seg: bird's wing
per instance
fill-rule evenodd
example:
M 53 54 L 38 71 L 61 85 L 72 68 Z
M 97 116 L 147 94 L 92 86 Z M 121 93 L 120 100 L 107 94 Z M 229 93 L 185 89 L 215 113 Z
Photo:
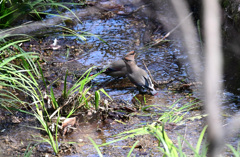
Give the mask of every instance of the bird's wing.
M 108 67 L 105 72 L 112 72 L 117 71 L 119 70 L 109 67 Z
M 143 76 L 145 80 L 145 87 L 150 89 L 153 90 L 154 90 L 154 86 L 149 76 Z

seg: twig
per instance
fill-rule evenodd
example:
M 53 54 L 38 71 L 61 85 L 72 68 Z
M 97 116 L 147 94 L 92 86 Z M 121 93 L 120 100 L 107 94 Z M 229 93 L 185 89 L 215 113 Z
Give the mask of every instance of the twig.
M 144 60 L 142 60 L 145 67 L 151 79 L 154 84 L 158 84 L 157 83 L 153 78 L 145 63 Z
M 151 80 L 155 86 L 157 86 L 163 84 L 167 84 L 173 82 L 174 80 L 178 80 L 178 81 L 182 82 L 182 81 L 175 77 L 173 77 L 175 78 L 168 81 L 161 81 L 163 82 L 156 81 L 154 80 L 151 74 L 144 61 L 145 60 L 142 60 L 145 67 L 148 73 Z M 194 82 L 190 83 L 187 83 L 183 84 L 177 88 L 181 88 L 188 87 L 198 85 L 202 85 L 202 82 Z
M 150 44 L 149 47 L 152 47 L 157 45 L 168 37 L 171 33 L 172 32 L 168 32 L 163 38 L 159 39 L 156 40 L 155 43 L 154 42 L 151 46 Z
M 155 86 L 157 86 L 170 83 L 174 81 L 175 79 L 176 81 L 176 78 L 166 81 L 160 81 L 162 82 L 158 81 L 155 81 L 152 76 L 144 61 L 145 60 L 142 60 L 145 67 L 148 73 L 151 80 Z
M 55 110 L 49 118 L 49 119 L 53 118 L 56 114 L 58 112 L 65 106 L 70 104 L 70 103 L 74 101 L 77 96 L 81 95 L 83 94 L 80 93 L 76 94 L 73 96 L 67 99 L 69 100 L 65 101 L 63 105 L 61 106 L 56 110 Z M 79 105 L 83 106 L 82 103 Z M 78 107 L 79 109 L 79 106 Z
M 170 31 L 162 38 L 155 41 L 156 42 L 148 46 L 143 46 L 145 47 L 140 48 L 140 50 L 149 48 L 157 45 L 164 40 L 173 32 L 185 22 L 193 13 L 192 12 L 190 13 L 176 26 Z
M 193 13 L 192 12 L 187 15 L 189 16 L 187 16 L 176 26 L 169 32 L 161 39 L 158 39 L 154 44 L 150 45 L 151 47 L 157 45 L 158 44 L 165 39 L 173 32 L 179 27 L 183 24 L 183 21 L 184 23 L 186 19 L 187 20 Z

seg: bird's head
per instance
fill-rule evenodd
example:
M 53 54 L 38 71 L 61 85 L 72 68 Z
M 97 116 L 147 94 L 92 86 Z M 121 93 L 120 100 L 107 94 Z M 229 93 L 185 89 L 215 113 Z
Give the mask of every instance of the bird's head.
M 124 56 L 126 57 L 123 57 L 123 59 L 125 62 L 134 61 L 135 53 L 136 55 L 135 51 L 130 51 L 129 53 Z

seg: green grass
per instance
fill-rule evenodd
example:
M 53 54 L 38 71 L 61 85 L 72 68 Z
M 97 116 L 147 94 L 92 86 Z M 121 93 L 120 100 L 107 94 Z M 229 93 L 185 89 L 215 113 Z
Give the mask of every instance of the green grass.
M 48 138 L 43 138 L 38 142 L 46 142 L 50 144 L 57 155 L 58 151 L 58 128 L 56 128 L 54 133 L 50 130 L 47 122 L 51 122 L 51 119 L 56 115 L 58 119 L 56 126 L 58 126 L 60 116 L 60 111 L 62 107 L 58 105 L 58 103 L 56 99 L 52 88 L 48 91 L 45 79 L 43 75 L 42 70 L 38 65 L 37 58 L 38 60 L 38 54 L 31 52 L 24 52 L 18 45 L 10 44 L 19 50 L 19 54 L 12 55 L 11 57 L 5 59 L 0 62 L 0 103 L 1 101 L 0 107 L 10 110 L 14 109 L 34 116 L 40 123 L 41 127 L 32 126 L 36 129 L 43 130 L 48 134 Z M 100 73 L 90 76 L 91 69 L 90 67 L 71 88 L 67 89 L 66 84 L 66 78 L 64 84 L 64 89 L 62 94 L 65 100 L 66 100 L 75 93 L 79 93 L 78 102 L 77 106 L 73 106 L 72 110 L 68 113 L 67 117 L 69 117 L 78 109 L 83 106 L 89 107 L 88 103 L 91 97 L 87 95 L 91 87 L 86 87 L 86 84 L 90 82 L 94 78 L 100 74 Z M 42 92 L 42 88 L 39 83 L 41 79 L 42 80 L 47 91 L 47 94 L 50 99 L 50 103 L 55 110 L 53 114 L 49 113 L 46 107 L 44 100 L 44 95 Z M 96 95 L 95 104 L 93 104 L 93 107 L 98 108 L 100 100 L 100 91 L 108 96 L 104 89 L 99 89 L 101 90 L 96 91 Z M 29 97 L 31 100 L 31 102 L 26 101 L 15 96 L 15 93 L 23 93 L 25 97 Z M 31 110 L 20 110 L 21 106 L 25 106 L 27 108 L 31 108 Z M 18 65 L 13 64 L 17 61 L 21 63 Z M 67 72 L 65 78 L 68 76 Z
M 46 113 L 48 113 L 44 103 L 43 96 L 37 80 L 39 77 L 39 72 L 33 60 L 37 58 L 37 53 L 25 53 L 21 51 L 21 54 L 16 55 L 6 59 L 1 62 L 0 67 L 0 86 L 2 86 L 2 89 L 0 89 L 0 95 L 1 107 L 7 108 L 12 107 L 18 108 L 18 106 L 21 107 L 21 105 L 32 108 L 32 111 L 26 111 L 26 113 L 33 115 L 37 118 L 49 136 L 51 144 L 55 152 L 59 152 L 56 148 L 56 144 L 53 140 L 52 135 L 48 128 L 47 123 L 42 113 L 42 109 Z M 32 101 L 31 103 L 27 102 L 28 101 L 21 100 L 15 96 L 14 92 L 18 93 L 18 92 L 22 93 L 26 96 L 30 97 Z M 21 60 L 22 65 L 15 65 L 10 62 L 17 59 Z M 33 109 L 34 104 L 37 110 Z M 9 104 L 9 99 L 13 103 Z M 8 97 L 5 96 L 8 94 Z
M 204 138 L 205 132 L 207 127 L 204 127 L 199 137 L 196 147 L 191 146 L 188 141 L 184 139 L 181 135 L 178 135 L 178 145 L 174 144 L 172 140 L 168 137 L 167 133 L 164 128 L 167 124 L 171 123 L 175 123 L 176 125 L 180 125 L 184 123 L 184 122 L 190 118 L 186 117 L 187 112 L 188 112 L 193 109 L 195 105 L 200 102 L 193 101 L 185 104 L 180 107 L 176 107 L 176 104 L 184 98 L 182 98 L 178 100 L 167 109 L 164 109 L 164 113 L 159 111 L 159 114 L 155 114 L 159 117 L 156 122 L 153 122 L 150 124 L 147 123 L 139 124 L 140 127 L 131 130 L 125 131 L 114 136 L 115 140 L 113 140 L 109 142 L 98 145 L 94 144 L 95 149 L 96 148 L 105 146 L 130 138 L 134 138 L 137 136 L 151 135 L 157 139 L 158 143 L 158 147 L 159 151 L 164 155 L 162 156 L 175 157 L 179 157 L 177 156 L 183 157 L 188 156 L 183 151 L 181 141 L 185 141 L 188 145 L 188 149 L 189 147 L 195 155 L 193 156 L 205 156 L 207 151 L 206 152 L 207 148 L 204 142 Z M 161 110 L 161 106 L 155 105 L 148 105 L 150 106 L 145 106 L 142 108 L 142 112 L 150 108 L 154 107 L 156 109 L 157 107 L 160 111 Z M 133 151 L 134 147 L 133 146 L 129 153 Z M 136 140 L 136 142 L 134 145 L 138 142 Z
M 32 156 L 32 152 L 33 150 L 39 143 L 36 144 L 31 147 L 31 142 L 27 147 L 25 153 L 24 151 L 24 155 L 22 156 L 27 157 L 28 157 Z
M 234 148 L 232 145 L 228 144 L 227 145 L 227 146 L 231 151 L 235 157 L 240 157 L 240 142 L 238 142 L 238 144 L 237 148 Z
M 38 61 L 39 57 L 37 53 L 33 52 L 26 52 L 18 45 L 27 41 L 34 39 L 33 37 L 23 34 L 10 34 L 14 30 L 25 26 L 20 25 L 13 28 L 9 28 L 21 17 L 29 16 L 33 16 L 39 20 L 42 20 L 42 15 L 46 15 L 57 16 L 63 19 L 69 19 L 69 17 L 61 16 L 61 8 L 70 12 L 80 22 L 80 20 L 67 6 L 83 5 L 85 3 L 60 3 L 53 0 L 38 0 L 34 1 L 28 0 L 3 0 L 0 6 L 0 28 L 8 28 L 0 32 L 3 34 L 0 38 L 0 107 L 9 110 L 9 111 L 14 110 L 20 111 L 33 116 L 40 122 L 41 127 L 31 126 L 36 129 L 43 130 L 48 134 L 48 138 L 42 138 L 41 142 L 46 142 L 50 144 L 57 155 L 58 151 L 58 128 L 53 133 L 49 128 L 47 122 L 51 122 L 51 120 L 55 115 L 59 119 L 61 116 L 61 112 L 62 106 L 59 106 L 59 103 L 56 98 L 52 87 L 48 88 L 42 70 Z M 66 118 L 70 117 L 77 110 L 82 107 L 89 108 L 89 102 L 93 98 L 88 94 L 91 87 L 86 86 L 90 81 L 100 74 L 100 73 L 90 76 L 90 73 L 93 68 L 89 68 L 71 88 L 67 89 L 66 80 L 68 73 L 66 73 L 64 84 L 64 89 L 62 95 L 65 101 L 67 99 L 76 93 L 78 93 L 77 102 L 67 114 Z M 65 32 L 64 36 L 75 36 L 82 40 L 87 40 L 84 36 L 66 27 L 59 25 L 54 25 L 54 27 L 59 27 L 61 32 Z M 55 112 L 49 114 L 44 101 L 44 94 L 42 88 L 45 88 L 46 93 L 50 100 L 50 104 L 55 111 Z M 103 88 L 95 92 L 95 102 L 93 105 L 97 110 L 99 107 L 101 98 L 99 93 L 101 92 L 109 96 L 104 90 Z M 15 93 L 22 93 L 24 97 L 30 97 L 31 102 L 26 101 L 23 99 L 16 96 Z M 85 32 L 79 32 L 89 36 L 93 34 Z M 54 13 L 46 12 L 50 7 Z M 40 86 L 39 82 L 43 82 L 45 87 Z M 19 109 L 23 107 L 32 109 L 30 110 Z M 54 34 L 58 32 L 54 30 Z M 29 152 L 25 155 L 28 156 Z M 17 23 L 21 25 L 21 22 Z
M 94 147 L 96 149 L 99 156 L 99 157 L 103 157 L 103 156 L 99 148 L 99 147 L 94 141 L 91 137 L 88 137 L 89 141 L 90 140 Z M 131 148 L 127 156 L 128 157 L 130 157 L 134 149 L 138 143 L 140 141 L 136 141 Z
M 35 1 L 27 0 L 2 0 L 0 4 L 0 28 L 6 28 L 11 26 L 15 23 L 20 21 L 18 20 L 26 16 L 32 17 L 32 19 L 38 20 L 42 20 L 42 16 L 45 15 L 51 15 L 58 16 L 64 19 L 69 19 L 68 17 L 62 16 L 58 14 L 56 14 L 61 13 L 60 8 L 67 10 L 72 13 L 75 18 L 79 21 L 81 20 L 71 11 L 71 10 L 68 6 L 84 5 L 84 3 L 73 3 L 59 2 L 55 0 L 33 0 Z M 46 12 L 49 8 L 56 11 L 56 13 Z
M 184 151 L 183 153 L 182 147 L 182 143 L 181 140 L 187 143 L 188 147 L 189 149 L 190 147 L 190 151 L 191 149 L 194 155 L 194 157 L 203 157 L 207 156 L 207 145 L 205 139 L 204 141 L 204 137 L 207 127 L 208 126 L 205 126 L 199 136 L 197 144 L 195 148 L 185 139 L 184 138 L 183 136 L 179 135 L 178 138 L 178 152 L 180 155 L 180 157 L 187 157 L 187 156 Z

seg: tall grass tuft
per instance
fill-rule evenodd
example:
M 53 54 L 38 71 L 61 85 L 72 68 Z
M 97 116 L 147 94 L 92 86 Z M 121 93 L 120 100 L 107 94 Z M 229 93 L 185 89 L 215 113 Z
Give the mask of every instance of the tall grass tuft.
M 19 20 L 20 19 L 27 16 L 33 19 L 38 20 L 42 20 L 42 18 L 46 15 L 51 15 L 58 16 L 65 19 L 69 19 L 68 17 L 62 16 L 55 13 L 47 12 L 46 11 L 50 8 L 51 8 L 59 13 L 61 12 L 59 8 L 62 8 L 72 13 L 76 19 L 80 21 L 80 19 L 66 6 L 84 5 L 84 3 L 67 3 L 61 2 L 54 0 L 38 0 L 34 1 L 28 0 L 2 0 L 0 4 L 0 28 L 7 28 L 11 26 L 15 23 L 21 24 Z
M 176 125 L 181 124 L 186 120 L 191 119 L 189 118 L 185 118 L 185 116 L 188 112 L 189 111 L 193 109 L 195 104 L 200 102 L 191 101 L 193 102 L 191 102 L 186 104 L 181 107 L 176 107 L 176 104 L 183 98 L 181 98 L 171 105 L 168 110 L 166 110 L 156 115 L 160 115 L 156 122 L 152 122 L 151 124 L 140 124 L 143 126 L 138 128 L 127 131 L 125 131 L 114 136 L 116 139 L 106 143 L 99 145 L 96 146 L 98 147 L 105 146 L 120 141 L 142 135 L 151 135 L 155 137 L 158 141 L 158 147 L 159 151 L 163 153 L 163 156 L 174 157 L 182 156 L 180 157 L 186 156 L 186 155 L 183 151 L 181 141 L 181 139 L 188 143 L 188 147 L 194 152 L 195 156 L 202 156 L 206 155 L 207 149 L 206 145 L 204 145 L 203 140 L 204 135 L 207 127 L 204 128 L 199 137 L 199 139 L 196 148 L 192 147 L 185 139 L 181 137 L 181 135 L 178 136 L 178 146 L 175 145 L 172 140 L 168 137 L 167 133 L 164 128 L 167 124 L 171 123 L 175 123 Z M 156 107 L 156 105 L 148 105 L 150 106 L 146 106 L 142 109 L 143 111 L 151 107 Z M 200 151 L 201 146 L 202 150 Z M 192 117 L 193 119 L 196 117 Z
M 57 154 L 59 150 L 58 148 L 59 144 L 58 133 L 58 128 L 56 128 L 54 133 L 50 130 L 47 122 L 51 122 L 51 118 L 55 115 L 49 113 L 46 107 L 44 100 L 44 95 L 41 88 L 39 84 L 41 78 L 47 91 L 47 86 L 43 75 L 42 70 L 37 60 L 38 58 L 38 54 L 33 52 L 24 52 L 19 46 L 11 44 L 19 51 L 19 54 L 14 54 L 10 57 L 6 58 L 0 62 L 0 107 L 5 108 L 9 110 L 15 109 L 31 115 L 35 117 L 40 123 L 42 127 L 32 127 L 36 129 L 43 130 L 48 134 L 48 138 L 43 138 L 38 142 L 45 142 L 49 143 L 52 147 L 55 153 Z M 66 80 L 65 78 L 63 95 L 65 99 L 71 96 L 75 93 L 79 93 L 78 101 L 78 105 L 73 107 L 71 111 L 68 113 L 67 117 L 69 117 L 79 108 L 84 105 L 88 105 L 91 97 L 87 95 L 91 87 L 86 87 L 87 83 L 100 74 L 98 73 L 91 76 L 90 75 L 92 68 L 89 68 L 81 77 L 70 89 L 67 89 L 66 84 Z M 54 114 L 57 114 L 57 120 L 56 127 L 58 127 L 59 119 L 61 117 L 60 112 L 61 106 L 59 106 L 54 94 L 53 90 L 52 87 L 47 93 L 50 99 L 52 106 L 55 110 Z M 14 94 L 17 93 L 23 93 L 24 97 L 28 97 L 31 102 L 21 99 Z M 100 91 L 109 96 L 103 89 L 98 90 L 99 96 L 96 102 L 95 106 L 99 106 L 100 96 Z M 26 110 L 18 109 L 23 107 L 32 109 L 30 111 Z M 15 62 L 19 61 L 21 63 L 16 66 Z M 4 58 L 3 53 L 0 56 Z M 68 73 L 66 73 L 67 78 Z

